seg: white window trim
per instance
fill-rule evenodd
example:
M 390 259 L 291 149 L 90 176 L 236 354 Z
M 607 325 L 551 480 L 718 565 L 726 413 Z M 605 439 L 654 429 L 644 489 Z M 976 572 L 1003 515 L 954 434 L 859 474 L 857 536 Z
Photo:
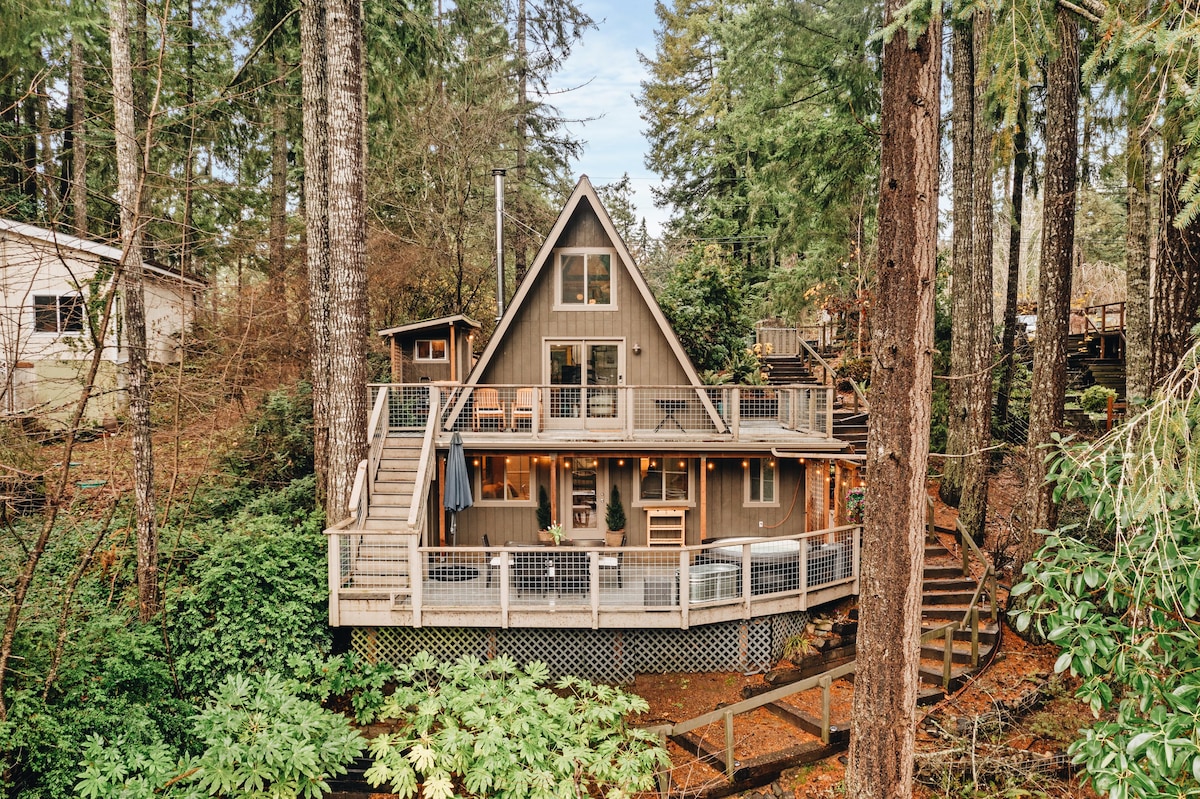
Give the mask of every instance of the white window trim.
M 430 363 L 431 362 L 449 362 L 449 342 L 445 339 L 419 339 L 414 342 L 413 356 L 414 362 Z M 441 343 L 446 354 L 442 357 L 421 357 L 419 354 L 419 348 L 421 343 Z M 431 345 L 430 352 L 434 351 Z
M 552 263 L 554 267 L 554 297 L 553 310 L 558 311 L 580 312 L 615 311 L 619 310 L 617 266 L 619 259 L 615 248 L 572 247 L 554 250 Z M 610 255 L 610 300 L 609 304 L 562 303 L 562 255 L 604 255 Z
M 474 505 L 482 507 L 504 507 L 513 508 L 537 506 L 538 485 L 536 471 L 537 462 L 535 456 L 518 456 L 529 458 L 529 499 L 489 498 L 483 499 L 483 472 L 482 464 L 472 469 L 472 486 L 475 496 Z M 491 455 L 482 457 L 505 458 L 505 455 Z M 504 475 L 507 484 L 507 468 Z
M 742 468 L 744 493 L 743 491 L 744 507 L 780 507 L 780 477 L 779 460 L 771 458 L 759 457 L 759 458 L 746 458 L 746 465 Z M 774 471 L 774 499 L 770 501 L 756 500 L 751 500 L 751 470 L 749 464 L 751 460 L 769 461 L 775 460 Z
M 640 469 L 635 462 L 634 470 L 636 481 L 634 496 L 630 502 L 630 507 L 639 508 L 697 508 L 696 468 L 698 464 L 698 459 L 690 456 L 682 456 L 686 463 L 688 483 L 688 499 L 643 499 L 641 495 L 641 482 Z M 663 454 L 647 455 L 649 457 L 663 459 Z M 643 457 L 638 454 L 637 458 Z

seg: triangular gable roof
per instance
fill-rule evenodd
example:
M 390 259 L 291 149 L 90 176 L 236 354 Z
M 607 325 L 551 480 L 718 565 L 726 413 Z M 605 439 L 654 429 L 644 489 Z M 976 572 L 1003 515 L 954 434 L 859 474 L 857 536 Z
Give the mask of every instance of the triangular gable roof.
M 534 286 L 538 276 L 548 263 L 552 252 L 582 199 L 587 199 L 626 269 L 627 274 L 648 308 L 692 385 L 702 386 L 699 377 L 673 329 L 666 318 L 603 205 L 588 177 L 582 175 L 551 229 L 480 358 L 468 378 L 467 385 L 475 385 L 485 370 Z
M 65 248 L 88 253 L 119 264 L 123 253 L 119 248 L 71 235 L 57 232 L 33 225 L 0 218 L 0 232 L 6 232 L 45 243 L 57 248 Z M 207 288 L 207 283 L 156 266 L 148 262 L 143 262 L 143 269 L 154 276 L 176 281 L 197 288 Z

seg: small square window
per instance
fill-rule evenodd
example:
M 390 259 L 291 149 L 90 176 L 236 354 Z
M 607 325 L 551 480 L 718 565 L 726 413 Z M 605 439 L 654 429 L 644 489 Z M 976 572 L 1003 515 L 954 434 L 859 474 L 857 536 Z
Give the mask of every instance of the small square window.
M 613 303 L 612 259 L 611 253 L 591 253 L 581 254 L 565 253 L 560 256 L 559 265 L 559 304 L 565 306 L 592 306 L 611 307 Z
M 527 456 L 509 456 L 507 457 L 482 457 L 478 459 L 476 471 L 478 496 L 483 502 L 510 502 L 527 503 L 531 501 L 531 458 Z
M 661 501 L 688 502 L 690 489 L 688 460 L 675 457 L 647 457 L 639 460 L 640 481 L 640 499 L 647 501 Z
M 56 296 L 34 296 L 34 328 L 36 332 L 54 333 L 69 332 L 81 332 L 83 328 L 83 298 L 77 294 Z
M 415 360 L 420 361 L 447 361 L 447 342 L 444 340 L 417 340 L 415 348 Z

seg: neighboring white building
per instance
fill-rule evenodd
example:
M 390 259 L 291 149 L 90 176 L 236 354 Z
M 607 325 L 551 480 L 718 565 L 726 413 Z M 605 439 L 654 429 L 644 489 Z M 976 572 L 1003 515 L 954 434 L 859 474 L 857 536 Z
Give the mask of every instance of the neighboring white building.
M 0 366 L 0 415 L 21 414 L 63 423 L 72 412 L 92 357 L 92 338 L 86 331 L 88 298 L 104 296 L 110 286 L 113 273 L 121 259 L 121 249 L 35 226 L 0 218 Z M 145 297 L 149 358 L 152 363 L 172 363 L 179 358 L 179 336 L 193 321 L 199 293 L 207 287 L 203 282 L 146 264 Z M 89 403 L 84 419 L 93 423 L 120 414 L 127 406 L 122 365 L 127 357 L 121 329 L 119 297 L 103 339 L 105 349 L 93 399 Z M 98 325 L 102 307 L 92 315 Z

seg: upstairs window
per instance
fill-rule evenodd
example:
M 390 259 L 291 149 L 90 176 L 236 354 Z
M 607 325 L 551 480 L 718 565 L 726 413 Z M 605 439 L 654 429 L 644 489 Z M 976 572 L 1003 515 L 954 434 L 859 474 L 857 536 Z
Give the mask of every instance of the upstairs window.
M 77 294 L 53 296 L 34 296 L 34 326 L 35 332 L 48 333 L 83 332 L 83 298 Z
M 415 344 L 415 361 L 447 361 L 447 344 L 446 340 L 438 340 L 417 340 Z
M 608 253 L 564 253 L 559 256 L 558 284 L 559 288 L 558 297 L 560 306 L 579 308 L 610 307 L 614 305 L 614 298 L 612 272 L 612 255 Z

